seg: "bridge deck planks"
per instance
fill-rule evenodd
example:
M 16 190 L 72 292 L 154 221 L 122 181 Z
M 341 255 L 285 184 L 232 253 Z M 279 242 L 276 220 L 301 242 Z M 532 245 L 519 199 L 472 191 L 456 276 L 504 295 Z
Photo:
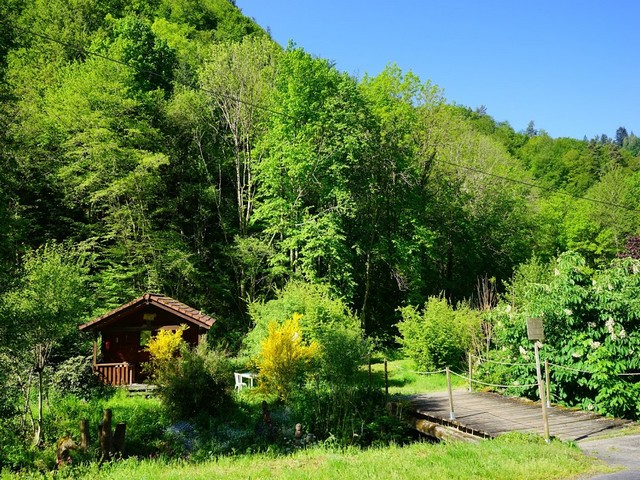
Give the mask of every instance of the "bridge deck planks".
M 449 420 L 449 401 L 447 392 L 438 392 L 412 396 L 410 408 L 420 416 L 462 429 L 479 433 L 489 437 L 494 437 L 507 432 L 515 431 L 536 433 L 542 435 L 544 431 L 540 404 L 518 398 L 504 397 L 497 394 L 482 392 L 468 392 L 464 390 L 455 390 L 453 396 L 455 420 Z M 568 409 L 560 407 L 547 408 L 550 434 L 563 440 L 582 440 L 620 428 L 631 423 L 627 420 L 606 418 L 593 413 Z

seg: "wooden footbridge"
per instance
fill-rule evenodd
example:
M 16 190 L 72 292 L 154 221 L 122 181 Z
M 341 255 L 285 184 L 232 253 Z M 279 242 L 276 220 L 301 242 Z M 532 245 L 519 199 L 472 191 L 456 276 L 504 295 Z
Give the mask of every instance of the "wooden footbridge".
M 469 392 L 465 390 L 453 390 L 454 415 L 451 415 L 451 406 L 448 391 L 436 392 L 411 396 L 408 415 L 414 427 L 422 432 L 439 438 L 464 437 L 468 439 L 492 438 L 508 432 L 530 432 L 543 435 L 544 428 L 540 403 L 512 397 L 505 397 L 498 394 L 481 392 Z M 578 441 L 588 439 L 614 431 L 632 423 L 627 420 L 606 418 L 593 413 L 555 406 L 547 409 L 550 435 L 559 439 Z

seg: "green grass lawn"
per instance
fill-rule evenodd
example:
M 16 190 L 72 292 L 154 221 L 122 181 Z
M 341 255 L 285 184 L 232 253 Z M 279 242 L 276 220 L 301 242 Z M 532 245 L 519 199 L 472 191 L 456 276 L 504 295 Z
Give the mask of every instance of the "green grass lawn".
M 447 389 L 446 377 L 445 373 L 429 375 L 417 373 L 417 369 L 413 361 L 409 359 L 401 359 L 399 360 L 388 361 L 389 393 L 393 395 L 408 395 L 433 391 L 441 391 Z M 384 362 L 372 363 L 372 370 L 373 382 L 382 388 L 384 387 Z M 467 384 L 465 380 L 455 375 L 451 375 L 451 379 L 453 388 L 465 388 Z
M 354 448 L 337 451 L 321 447 L 313 448 L 285 456 L 253 455 L 227 457 L 196 464 L 180 461 L 139 460 L 131 459 L 99 467 L 95 464 L 88 467 L 65 467 L 56 477 L 115 479 L 206 479 L 229 478 L 260 479 L 384 479 L 398 478 L 407 479 L 515 479 L 522 480 L 543 478 L 547 480 L 576 478 L 581 475 L 607 471 L 602 464 L 581 454 L 577 448 L 557 441 L 548 446 L 538 437 L 520 435 L 505 435 L 497 439 L 476 444 L 466 443 L 442 444 L 418 443 L 403 447 L 376 448 L 362 451 Z
M 180 460 L 131 458 L 100 466 L 96 463 L 65 466 L 61 471 L 17 476 L 6 473 L 0 474 L 0 479 L 20 478 L 137 479 L 207 479 L 228 478 L 261 479 L 385 479 L 389 478 L 416 479 L 554 479 L 570 479 L 607 471 L 606 465 L 583 455 L 576 446 L 556 441 L 547 446 L 541 437 L 514 433 L 476 443 L 416 443 L 403 447 L 393 445 L 388 447 L 335 449 L 327 444 L 315 446 L 289 454 L 248 454 L 225 456 L 204 455 L 198 458 L 213 458 L 200 462 Z M 410 359 L 388 361 L 390 395 L 407 395 L 447 389 L 445 374 L 420 375 Z M 114 409 L 123 420 L 128 410 L 140 410 L 139 399 L 122 398 L 116 395 Z M 373 363 L 370 382 L 384 388 L 384 363 Z M 454 388 L 466 388 L 466 380 L 452 375 Z M 368 376 L 368 370 L 365 366 L 362 374 Z M 149 415 L 143 415 L 144 420 L 149 422 Z M 240 393 L 248 395 L 256 392 L 248 391 Z

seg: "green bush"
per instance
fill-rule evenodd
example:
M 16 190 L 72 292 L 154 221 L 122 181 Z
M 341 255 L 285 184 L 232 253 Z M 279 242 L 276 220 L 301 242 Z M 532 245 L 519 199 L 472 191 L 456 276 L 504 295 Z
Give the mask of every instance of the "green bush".
M 257 354 L 260 350 L 262 341 L 267 337 L 269 324 L 274 321 L 281 325 L 295 314 L 301 314 L 300 324 L 304 338 L 319 341 L 323 333 L 336 327 L 343 328 L 357 332 L 360 328 L 359 322 L 341 299 L 334 297 L 327 286 L 296 281 L 292 281 L 277 293 L 276 298 L 267 302 L 255 302 L 249 305 L 249 313 L 254 324 L 254 328 L 247 336 L 244 343 L 246 351 L 252 356 Z
M 292 412 L 291 417 L 301 424 L 304 432 L 312 433 L 319 440 L 331 439 L 341 446 L 356 444 L 362 446 L 369 446 L 375 443 L 386 443 L 393 442 L 401 444 L 409 439 L 406 425 L 401 423 L 394 417 L 390 418 L 385 409 L 385 397 L 381 390 L 356 385 L 352 388 L 330 386 L 326 384 L 310 385 L 293 393 L 290 400 Z
M 197 348 L 193 349 L 186 347 L 182 348 L 181 357 L 174 368 L 165 372 L 158 389 L 158 394 L 172 418 L 179 420 L 193 419 L 201 415 L 216 415 L 224 405 L 230 401 L 231 381 L 233 377 L 230 363 L 224 353 L 216 350 L 212 350 L 205 343 L 201 343 Z
M 269 334 L 263 342 L 260 354 L 256 361 L 259 372 L 260 389 L 269 394 L 276 394 L 281 399 L 286 400 L 290 393 L 297 385 L 302 383 L 310 370 L 318 352 L 318 345 L 315 341 L 306 345 L 300 331 L 299 322 L 300 315 L 294 314 L 293 318 L 287 321 L 280 327 L 276 322 L 272 322 L 269 327 Z
M 120 390 L 103 404 L 103 408 L 112 409 L 114 425 L 123 421 L 127 425 L 125 449 L 125 455 L 147 456 L 157 454 L 159 449 L 158 442 L 165 430 L 171 423 L 167 410 L 158 398 L 146 398 L 139 396 L 129 396 L 125 390 Z M 96 422 L 102 421 L 102 410 L 98 410 L 100 417 L 96 419 Z M 91 424 L 91 428 L 98 423 Z
M 46 439 L 48 443 L 54 443 L 60 438 L 64 436 L 70 436 L 77 442 L 80 440 L 79 435 L 79 424 L 80 420 L 87 419 L 91 425 L 97 426 L 98 422 L 101 421 L 105 400 L 101 400 L 97 399 L 90 401 L 77 397 L 71 394 L 63 395 L 57 393 L 54 395 L 50 396 L 48 404 L 49 409 L 45 417 L 44 430 Z
M 328 330 L 321 335 L 319 341 L 321 348 L 319 375 L 322 380 L 332 385 L 345 386 L 355 386 L 360 380 L 360 370 L 370 349 L 368 343 L 364 340 L 361 331 L 337 326 L 335 328 Z
M 49 411 L 46 417 L 45 430 L 49 443 L 54 443 L 63 436 L 70 436 L 79 443 L 79 420 L 87 419 L 89 423 L 91 441 L 90 450 L 97 452 L 97 439 L 93 433 L 101 421 L 104 409 L 112 409 L 114 429 L 117 423 L 123 423 L 127 424 L 125 454 L 130 455 L 140 455 L 144 456 L 157 453 L 157 442 L 163 432 L 170 424 L 170 420 L 167 415 L 164 407 L 158 398 L 146 398 L 139 396 L 130 396 L 126 390 L 118 388 L 113 395 L 100 398 L 94 398 L 88 401 L 72 395 L 58 396 L 51 396 L 49 403 Z
M 15 471 L 30 467 L 33 463 L 35 458 L 33 449 L 26 444 L 24 438 L 17 433 L 17 429 L 1 420 L 0 423 L 0 471 L 7 470 Z
M 86 399 L 105 393 L 107 389 L 99 380 L 93 371 L 91 356 L 77 356 L 68 359 L 55 367 L 51 379 L 51 387 L 56 391 L 62 394 L 72 394 L 79 398 Z
M 494 351 L 499 351 L 500 360 L 506 362 L 523 363 L 525 355 L 531 363 L 532 342 L 526 336 L 526 318 L 542 317 L 546 337 L 540 350 L 541 359 L 552 363 L 550 388 L 552 398 L 562 404 L 579 407 L 605 414 L 635 419 L 640 417 L 640 386 L 636 375 L 640 370 L 640 331 L 638 327 L 640 318 L 640 261 L 629 258 L 619 259 L 595 269 L 589 266 L 583 257 L 573 252 L 566 252 L 542 267 L 536 262 L 521 266 L 508 286 L 508 296 L 503 305 L 498 305 L 493 339 Z M 514 367 L 507 373 L 521 383 L 534 383 L 532 370 Z M 532 388 L 520 394 L 536 397 L 536 389 Z
M 471 310 L 467 305 L 460 305 L 454 310 L 444 298 L 430 297 L 421 312 L 415 306 L 408 306 L 401 309 L 402 319 L 397 325 L 401 336 L 397 339 L 402 345 L 406 355 L 414 360 L 418 368 L 425 369 L 440 369 L 445 367 L 466 368 L 465 355 L 471 348 L 474 338 L 480 334 L 480 317 L 478 312 Z
M 344 384 L 353 381 L 364 361 L 369 348 L 358 320 L 350 311 L 342 300 L 333 296 L 327 286 L 294 281 L 278 292 L 276 299 L 266 302 L 257 302 L 250 305 L 249 312 L 255 325 L 254 329 L 246 336 L 245 349 L 248 355 L 258 356 L 263 342 L 268 334 L 268 326 L 273 321 L 282 326 L 286 320 L 293 318 L 294 314 L 298 315 L 302 337 L 309 342 L 316 342 L 320 348 L 319 363 L 319 374 L 322 380 L 336 384 Z

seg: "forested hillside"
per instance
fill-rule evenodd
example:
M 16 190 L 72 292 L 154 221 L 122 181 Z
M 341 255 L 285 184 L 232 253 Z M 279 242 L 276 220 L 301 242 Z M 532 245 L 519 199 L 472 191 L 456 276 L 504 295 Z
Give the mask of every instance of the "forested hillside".
M 4 0 L 0 6 L 0 225 L 0 290 L 11 291 L 24 276 L 24 254 L 45 244 L 61 243 L 85 255 L 90 283 L 86 316 L 102 312 L 149 291 L 162 292 L 218 317 L 217 334 L 235 344 L 250 328 L 247 305 L 271 297 L 292 279 L 327 285 L 358 315 L 368 335 L 386 337 L 393 334 L 400 306 L 423 304 L 430 295 L 442 293 L 454 300 L 473 298 L 479 276 L 494 277 L 498 286 L 511 277 L 515 267 L 535 255 L 545 261 L 568 249 L 578 251 L 592 267 L 605 264 L 623 250 L 629 237 L 640 233 L 640 139 L 621 126 L 613 138 L 553 139 L 532 124 L 523 133 L 492 119 L 484 110 L 449 104 L 438 86 L 391 66 L 375 77 L 353 78 L 292 44 L 284 48 L 227 0 Z

